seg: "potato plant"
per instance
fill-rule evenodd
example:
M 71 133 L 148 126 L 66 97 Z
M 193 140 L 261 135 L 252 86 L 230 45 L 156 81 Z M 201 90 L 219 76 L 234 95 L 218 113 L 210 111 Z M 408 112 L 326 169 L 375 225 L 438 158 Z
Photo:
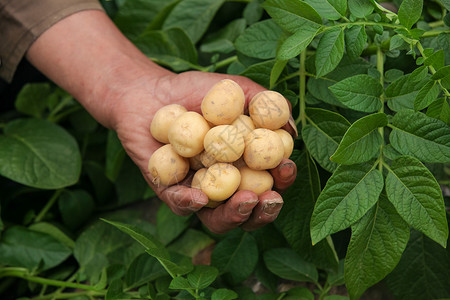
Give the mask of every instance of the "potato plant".
M 156 200 L 137 169 L 126 156 L 115 134 L 102 128 L 68 95 L 49 82 L 28 82 L 17 95 L 14 106 L 0 113 L 0 293 L 2 299 L 275 299 L 445 299 L 450 297 L 450 252 L 448 247 L 450 180 L 450 0 L 395 0 L 383 3 L 373 0 L 112 0 L 103 2 L 105 9 L 124 34 L 152 60 L 176 72 L 194 70 L 243 75 L 289 99 L 299 132 L 290 158 L 297 164 L 298 174 L 295 184 L 283 194 L 284 206 L 276 221 L 254 232 L 237 229 L 225 235 L 215 235 L 204 229 L 194 216 L 178 217 Z M 194 151 L 189 161 L 191 169 L 202 156 Z M 265 117 L 275 110 L 269 110 L 260 117 Z M 157 211 L 148 218 L 147 211 Z M 280 151 L 284 156 L 284 143 Z

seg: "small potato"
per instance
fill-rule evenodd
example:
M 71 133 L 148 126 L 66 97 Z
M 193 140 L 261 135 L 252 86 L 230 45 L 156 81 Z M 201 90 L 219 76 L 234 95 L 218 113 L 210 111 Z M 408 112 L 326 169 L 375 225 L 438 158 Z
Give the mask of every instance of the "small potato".
M 192 181 L 191 186 L 193 188 L 201 189 L 201 182 L 205 176 L 207 172 L 208 168 L 203 168 L 199 170 L 195 173 L 195 174 Z M 220 205 L 224 201 L 215 201 L 209 200 L 209 202 L 204 206 L 210 208 L 214 208 Z
M 252 120 L 249 116 L 245 115 L 241 115 L 234 121 L 233 121 L 232 125 L 236 127 L 239 133 L 241 133 L 243 136 L 245 138 L 247 134 L 254 130 L 256 128 Z
M 244 139 L 243 135 L 239 133 L 237 128 L 232 125 L 219 125 L 209 130 L 204 139 L 204 145 L 205 151 L 213 158 L 219 162 L 233 162 L 239 159 L 242 155 L 244 151 L 245 146 Z
M 150 127 L 150 131 L 153 137 L 160 142 L 165 144 L 169 143 L 168 134 L 169 129 L 171 125 L 175 120 L 177 118 L 182 114 L 187 111 L 183 106 L 176 104 L 171 104 L 163 107 L 157 111 L 152 120 Z
M 282 141 L 278 134 L 271 130 L 263 128 L 256 129 L 246 136 L 245 143 L 246 144 L 243 156 L 248 167 L 255 170 L 262 170 L 275 168 L 282 160 L 284 155 L 284 146 Z
M 217 163 L 208 168 L 208 169 L 200 184 L 202 190 L 208 197 L 212 201 L 223 201 L 232 196 L 239 186 L 241 180 L 241 176 L 239 170 L 231 164 L 225 163 Z
M 242 88 L 235 82 L 229 79 L 224 79 L 215 84 L 208 92 L 203 99 L 201 106 L 201 110 L 203 115 L 206 120 L 216 125 L 224 125 L 231 124 L 239 115 L 243 114 L 245 102 L 245 97 Z
M 168 186 L 179 182 L 185 178 L 189 170 L 189 161 L 185 158 L 176 153 L 171 145 L 167 144 L 157 149 L 149 159 L 148 168 L 149 171 L 153 177 L 152 182 L 158 186 L 163 185 Z
M 278 129 L 274 131 L 280 136 L 284 146 L 284 158 L 289 158 L 293 151 L 294 145 L 294 141 L 292 137 L 286 130 L 282 129 Z
M 265 128 L 269 129 L 274 130 L 278 129 L 285 125 L 289 120 L 290 115 L 290 111 L 289 106 L 286 99 L 279 93 L 274 91 L 264 91 L 255 95 L 252 99 L 249 104 L 249 114 L 254 123 L 257 128 Z
M 273 185 L 273 178 L 269 172 L 264 170 L 253 170 L 246 166 L 239 168 L 241 176 L 241 182 L 237 190 L 248 190 L 252 191 L 258 195 L 262 194 L 263 192 L 271 190 Z
M 198 113 L 190 111 L 182 114 L 174 121 L 169 130 L 168 135 L 169 141 L 177 153 L 184 157 L 192 157 L 202 152 L 204 148 L 203 143 L 204 138 L 210 127 L 204 118 Z

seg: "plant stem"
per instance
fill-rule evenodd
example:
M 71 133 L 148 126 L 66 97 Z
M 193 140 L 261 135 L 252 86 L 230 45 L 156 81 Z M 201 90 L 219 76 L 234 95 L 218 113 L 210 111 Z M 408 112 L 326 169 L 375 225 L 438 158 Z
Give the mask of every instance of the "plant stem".
M 237 56 L 231 56 L 231 57 L 224 59 L 223 60 L 218 62 L 214 64 L 216 69 L 218 69 L 222 67 L 226 66 L 232 63 L 237 60 Z
M 381 48 L 379 47 L 378 46 L 377 53 L 377 70 L 379 71 L 380 75 L 380 83 L 383 88 L 383 93 L 380 95 L 381 107 L 379 111 L 380 113 L 384 113 L 384 55 Z M 383 158 L 382 160 L 384 145 L 384 127 L 380 127 L 379 129 L 379 133 L 381 136 L 383 140 L 380 147 L 380 154 L 379 171 L 382 172 L 383 168 Z
M 305 98 L 306 92 L 306 68 L 305 64 L 306 60 L 306 51 L 303 51 L 300 55 L 300 59 L 299 82 L 300 86 L 299 91 L 299 115 L 296 121 L 297 126 L 300 122 L 303 128 L 306 124 L 306 116 L 305 112 L 306 106 L 306 102 Z
M 63 190 L 64 189 L 60 189 L 56 190 L 50 199 L 46 204 L 44 207 L 36 217 L 34 221 L 34 223 L 38 223 L 38 222 L 42 221 L 42 220 L 53 205 L 59 197 Z

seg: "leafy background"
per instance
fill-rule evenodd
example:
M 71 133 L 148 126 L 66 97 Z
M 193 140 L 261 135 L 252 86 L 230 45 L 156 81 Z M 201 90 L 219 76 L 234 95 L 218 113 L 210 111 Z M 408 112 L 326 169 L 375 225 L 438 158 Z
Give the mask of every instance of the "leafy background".
M 450 253 L 447 247 L 450 179 L 450 22 L 448 1 L 404 0 L 381 5 L 373 0 L 276 0 L 258 1 L 190 0 L 118 0 L 102 2 L 109 15 L 122 32 L 152 60 L 176 72 L 194 70 L 244 75 L 270 89 L 278 90 L 291 102 L 300 134 L 292 158 L 299 168 L 296 182 L 283 196 L 285 204 L 276 222 L 251 233 L 238 229 L 224 235 L 215 235 L 207 231 L 194 216 L 178 217 L 156 199 L 123 149 L 115 133 L 99 126 L 73 98 L 50 82 L 27 82 L 15 97 L 14 107 L 0 113 L 0 235 L 0 293 L 4 299 L 195 299 L 442 299 L 450 297 Z

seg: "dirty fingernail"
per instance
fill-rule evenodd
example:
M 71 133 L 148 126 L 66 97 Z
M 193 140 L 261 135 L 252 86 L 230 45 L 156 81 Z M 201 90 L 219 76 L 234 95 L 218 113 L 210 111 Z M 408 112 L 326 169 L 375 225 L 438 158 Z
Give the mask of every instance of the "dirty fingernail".
M 283 203 L 278 200 L 274 200 L 276 201 L 271 201 L 264 204 L 263 209 L 263 210 L 265 214 L 270 216 L 271 215 L 277 214 L 281 210 Z
M 281 177 L 285 179 L 289 179 L 290 177 L 294 175 L 294 169 L 295 171 L 294 164 L 292 163 L 284 163 L 286 164 L 282 164 L 279 168 L 279 173 Z
M 251 213 L 257 202 L 253 201 L 249 201 L 251 202 L 244 202 L 239 204 L 239 208 L 238 209 L 239 213 L 243 215 L 247 215 L 247 214 Z

